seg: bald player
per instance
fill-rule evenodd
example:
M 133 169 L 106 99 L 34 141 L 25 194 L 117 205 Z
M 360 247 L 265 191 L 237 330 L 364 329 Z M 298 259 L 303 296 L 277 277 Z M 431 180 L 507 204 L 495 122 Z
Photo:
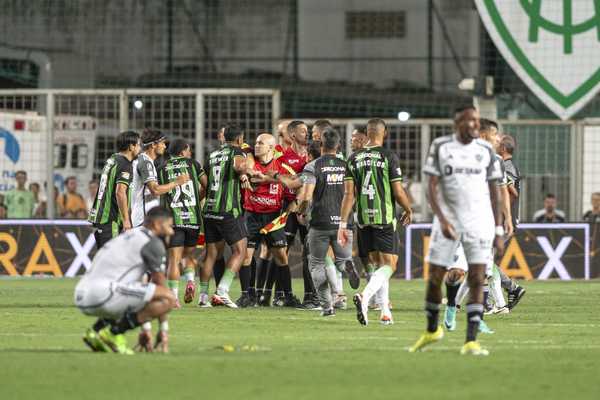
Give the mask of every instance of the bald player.
M 263 133 L 257 137 L 254 150 L 253 179 L 253 189 L 244 191 L 244 207 L 248 232 L 248 244 L 245 258 L 239 274 L 242 294 L 237 303 L 238 307 L 246 307 L 254 305 L 257 300 L 249 294 L 248 289 L 255 286 L 255 282 L 251 282 L 251 271 L 255 266 L 254 251 L 263 239 L 273 256 L 275 265 L 278 286 L 284 293 L 284 300 L 283 305 L 287 307 L 298 307 L 301 303 L 292 293 L 290 269 L 288 264 L 287 243 L 284 229 L 280 229 L 261 235 L 260 230 L 279 216 L 283 203 L 283 184 L 277 180 L 278 175 L 295 175 L 294 170 L 279 159 L 274 158 L 276 142 L 274 135 Z

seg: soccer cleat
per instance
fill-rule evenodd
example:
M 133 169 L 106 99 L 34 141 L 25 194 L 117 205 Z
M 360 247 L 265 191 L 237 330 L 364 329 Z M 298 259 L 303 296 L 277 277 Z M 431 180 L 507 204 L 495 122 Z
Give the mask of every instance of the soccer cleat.
M 447 306 L 445 312 L 444 321 L 444 325 L 448 331 L 454 331 L 456 328 L 456 307 L 452 306 Z
M 332 317 L 336 315 L 335 309 L 333 308 L 332 308 L 325 310 L 321 311 L 320 315 L 323 317 Z
M 103 343 L 107 345 L 113 352 L 121 354 L 130 355 L 134 354 L 133 350 L 130 349 L 127 345 L 126 339 L 123 334 L 119 334 L 115 335 L 110 331 L 110 327 L 105 327 L 107 328 L 102 329 L 98 334 Z
M 334 303 L 334 308 L 342 310 L 346 310 L 347 308 L 347 296 L 345 295 L 337 295 L 337 296 Z
M 240 308 L 245 308 L 250 307 L 254 304 L 253 303 L 252 299 L 248 293 L 243 293 L 237 301 L 236 299 L 236 305 Z
M 421 336 L 413 346 L 409 348 L 409 352 L 413 353 L 421 350 L 425 347 L 429 345 L 437 342 L 441 340 L 444 336 L 444 332 L 442 327 L 438 326 L 436 332 L 429 332 L 427 331 L 421 335 Z
M 358 289 L 360 285 L 360 277 L 358 272 L 355 267 L 354 262 L 351 260 L 347 260 L 345 263 L 345 271 L 348 276 L 349 283 L 352 289 Z
M 380 324 L 385 325 L 393 325 L 394 323 L 393 318 L 391 314 L 385 314 L 380 317 Z
M 201 308 L 211 308 L 212 306 L 209 296 L 207 293 L 200 293 L 198 305 Z
M 90 328 L 88 328 L 82 339 L 87 346 L 94 352 L 105 352 L 108 350 L 100 338 L 97 332 Z
M 153 346 L 151 332 L 149 331 L 141 331 L 138 336 L 138 342 L 136 346 L 134 348 L 135 351 L 142 352 L 152 352 L 153 350 Z
M 186 285 L 184 296 L 184 302 L 186 303 L 190 303 L 194 300 L 196 288 L 195 282 L 193 280 L 189 280 Z
M 223 294 L 220 295 L 215 293 L 212 297 L 211 300 L 211 304 L 214 306 L 225 306 L 231 308 L 238 308 L 238 306 L 232 301 L 227 293 Z
M 290 293 L 290 294 L 284 296 L 283 300 L 282 301 L 282 307 L 296 308 L 300 308 L 304 307 L 303 305 L 298 298 L 294 295 Z
M 504 306 L 505 307 L 493 307 L 490 311 L 485 313 L 485 315 L 493 315 L 504 314 L 508 314 L 510 311 L 508 307 Z
M 259 299 L 257 303 L 258 306 L 261 307 L 270 307 L 270 295 L 262 294 Z
M 519 286 L 514 290 L 509 292 L 508 295 L 508 308 L 511 310 L 520 302 L 521 298 L 525 295 L 526 291 L 525 289 Z
M 322 310 L 322 308 L 317 300 L 313 299 L 312 299 L 302 303 L 297 309 L 301 310 L 318 311 Z
M 460 354 L 463 355 L 485 356 L 489 355 L 489 351 L 485 349 L 483 349 L 479 343 L 480 342 L 474 341 L 470 341 L 466 343 L 465 343 L 461 349 Z
M 353 302 L 356 308 L 357 315 L 357 319 L 360 324 L 366 326 L 368 325 L 368 302 L 365 304 L 363 301 L 362 294 L 358 293 L 353 296 Z
M 494 334 L 495 332 L 490 328 L 489 327 L 484 320 L 481 320 L 479 326 L 479 332 L 483 334 Z
M 285 302 L 285 296 L 281 295 L 276 293 L 273 300 L 272 306 L 277 307 L 283 307 Z
M 169 352 L 168 343 L 168 336 L 167 332 L 159 330 L 156 337 L 156 343 L 154 347 L 156 351 L 164 353 L 168 353 Z

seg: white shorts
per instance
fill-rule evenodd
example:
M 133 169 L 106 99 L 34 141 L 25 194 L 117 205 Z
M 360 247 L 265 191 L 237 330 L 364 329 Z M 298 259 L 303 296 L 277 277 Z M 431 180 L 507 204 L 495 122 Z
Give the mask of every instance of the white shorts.
M 427 259 L 429 263 L 449 268 L 455 267 L 467 270 L 469 264 L 482 264 L 487 265 L 491 259 L 494 231 L 487 234 L 477 234 L 469 232 L 457 232 L 458 239 L 449 239 L 444 236 L 438 224 L 434 224 L 432 228 L 431 237 Z
M 453 258 L 453 263 L 445 268 L 450 269 L 460 269 L 464 271 L 464 272 L 468 272 L 468 265 L 465 254 L 464 249 L 461 243 L 459 243 Z M 494 258 L 493 256 L 494 252 L 493 249 L 486 263 L 486 276 L 491 277 L 493 272 Z
M 93 316 L 117 319 L 124 315 L 127 312 L 136 312 L 142 309 L 153 297 L 157 286 L 153 283 L 147 283 L 137 282 L 125 283 L 105 281 L 91 281 L 82 279 L 75 288 L 75 304 L 84 314 Z

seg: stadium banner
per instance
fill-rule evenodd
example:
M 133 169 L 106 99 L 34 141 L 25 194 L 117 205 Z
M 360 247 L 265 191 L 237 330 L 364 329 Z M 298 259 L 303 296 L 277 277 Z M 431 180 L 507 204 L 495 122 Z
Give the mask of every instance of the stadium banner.
M 21 276 L 35 276 L 40 274 L 58 277 L 73 277 L 84 273 L 86 269 L 90 267 L 95 250 L 94 228 L 87 221 L 73 220 L 0 220 L 0 275 Z
M 515 235 L 506 243 L 504 255 L 500 258 L 499 265 L 508 276 L 519 280 L 524 279 L 528 280 L 535 279 L 541 280 L 552 279 L 570 280 L 575 279 L 587 279 L 600 276 L 600 256 L 594 263 L 591 256 L 596 253 L 590 251 L 590 246 L 595 244 L 590 243 L 590 225 L 575 223 L 553 224 L 533 224 L 525 223 L 519 225 Z M 431 224 L 412 224 L 405 229 L 403 242 L 404 268 L 399 265 L 399 276 L 405 279 L 428 277 L 429 265 L 426 259 L 430 238 Z M 592 274 L 592 263 L 595 267 Z M 593 240 L 598 240 L 595 234 Z

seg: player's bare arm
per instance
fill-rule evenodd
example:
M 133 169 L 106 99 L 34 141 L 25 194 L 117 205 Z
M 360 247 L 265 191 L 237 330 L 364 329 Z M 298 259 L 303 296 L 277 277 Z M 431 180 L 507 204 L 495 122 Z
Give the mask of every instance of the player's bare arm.
M 354 182 L 351 180 L 346 180 L 344 183 L 344 196 L 342 202 L 340 214 L 341 222 L 339 226 L 337 239 L 341 246 L 345 246 L 349 239 L 349 231 L 347 227 L 348 219 L 352 210 L 354 203 Z
M 407 194 L 402 185 L 401 181 L 392 182 L 392 188 L 396 202 L 403 208 L 403 212 L 400 221 L 404 227 L 412 222 L 413 213 L 410 200 Z
M 446 218 L 441 209 L 438 203 L 437 194 L 439 181 L 439 177 L 433 175 L 429 177 L 427 192 L 428 197 L 431 208 L 434 213 L 438 219 L 441 226 L 442 232 L 446 238 L 453 239 L 457 239 L 455 228 L 453 226 Z
M 161 185 L 154 181 L 147 182 L 147 186 L 152 195 L 159 196 L 167 193 L 179 186 L 180 186 L 188 182 L 190 178 L 188 174 L 182 174 L 177 177 L 175 181 L 165 184 Z
M 512 222 L 511 210 L 510 205 L 510 196 L 507 184 L 502 186 L 500 186 L 500 191 L 502 199 L 502 212 L 504 223 L 504 229 L 507 236 L 511 236 L 514 232 L 514 228 Z
M 123 223 L 123 230 L 128 230 L 132 228 L 129 212 L 128 195 L 128 186 L 118 182 L 116 192 L 116 197 L 119 210 Z
M 298 201 L 299 203 L 297 213 L 300 214 L 306 214 L 306 210 L 307 211 L 314 193 L 315 185 L 307 183 L 302 186 L 302 188 L 298 196 Z
M 501 233 L 498 228 L 502 228 L 502 199 L 499 188 L 494 180 L 488 183 L 489 188 L 491 203 L 494 214 L 495 223 L 496 229 L 496 234 L 494 240 L 494 247 L 496 248 L 498 257 L 502 255 L 504 251 L 503 228 Z

